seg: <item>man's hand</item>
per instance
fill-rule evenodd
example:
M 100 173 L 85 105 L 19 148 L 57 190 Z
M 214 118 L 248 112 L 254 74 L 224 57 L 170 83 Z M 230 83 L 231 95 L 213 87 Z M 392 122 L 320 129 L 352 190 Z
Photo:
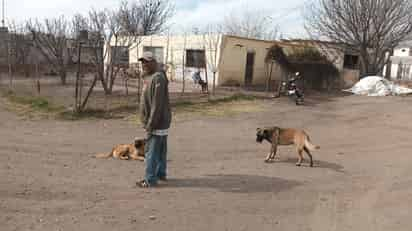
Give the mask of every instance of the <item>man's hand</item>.
M 151 134 L 152 136 L 151 131 L 148 131 L 146 128 L 144 129 L 146 134 L 144 135 L 146 136 L 145 139 L 148 140 L 151 136 Z
M 145 132 L 150 133 L 152 132 L 152 129 L 151 128 L 146 126 L 147 127 L 144 127 Z

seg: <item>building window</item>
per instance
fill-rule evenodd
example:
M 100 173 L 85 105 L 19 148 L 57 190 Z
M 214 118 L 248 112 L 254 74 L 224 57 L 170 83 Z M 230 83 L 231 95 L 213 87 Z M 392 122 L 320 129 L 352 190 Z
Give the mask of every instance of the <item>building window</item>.
M 114 46 L 116 47 L 112 47 L 114 56 L 114 64 L 128 64 L 129 62 L 129 48 L 124 46 Z
M 163 63 L 164 59 L 163 52 L 164 48 L 159 46 L 160 47 L 148 46 L 144 46 L 143 48 L 143 52 L 152 52 L 155 58 L 158 63 Z
M 351 69 L 358 69 L 359 56 L 353 55 L 345 55 L 344 58 L 344 68 Z
M 205 55 L 205 51 L 203 50 L 198 50 L 188 49 L 190 50 L 186 50 L 186 66 L 189 67 L 204 68 L 206 65 Z

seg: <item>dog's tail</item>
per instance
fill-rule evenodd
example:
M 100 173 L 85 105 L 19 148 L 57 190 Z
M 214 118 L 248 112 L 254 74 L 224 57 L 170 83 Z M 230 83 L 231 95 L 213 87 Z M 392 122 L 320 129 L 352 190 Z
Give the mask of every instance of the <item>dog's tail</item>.
M 106 159 L 111 157 L 112 155 L 112 153 L 100 153 L 102 154 L 97 154 L 93 157 L 98 158 L 105 158 Z
M 320 146 L 312 144 L 310 141 L 309 137 L 307 136 L 304 142 L 305 147 L 309 149 L 311 151 L 315 151 L 316 149 L 320 149 Z

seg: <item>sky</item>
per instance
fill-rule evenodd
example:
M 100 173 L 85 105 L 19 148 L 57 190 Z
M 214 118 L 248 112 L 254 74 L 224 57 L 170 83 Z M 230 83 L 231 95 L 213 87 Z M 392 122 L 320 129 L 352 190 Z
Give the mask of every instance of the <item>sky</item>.
M 175 14 L 170 22 L 175 31 L 190 31 L 194 27 L 202 27 L 207 25 L 221 22 L 230 12 L 241 12 L 245 9 L 254 10 L 257 12 L 262 12 L 271 17 L 274 23 L 279 25 L 280 31 L 285 38 L 298 37 L 306 36 L 306 34 L 303 28 L 303 20 L 301 15 L 305 0 L 174 0 Z M 116 8 L 121 0 L 5 0 L 6 21 L 13 20 L 18 22 L 30 18 L 56 17 L 63 15 L 69 17 L 76 13 L 81 13 L 85 14 L 92 7 L 98 9 L 109 8 Z

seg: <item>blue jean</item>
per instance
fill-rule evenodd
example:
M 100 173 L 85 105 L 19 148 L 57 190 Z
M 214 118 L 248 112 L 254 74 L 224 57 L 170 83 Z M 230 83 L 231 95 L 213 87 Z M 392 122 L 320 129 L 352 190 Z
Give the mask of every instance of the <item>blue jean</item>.
M 167 173 L 167 136 L 150 135 L 146 142 L 145 149 L 145 165 L 146 163 L 145 180 L 151 185 L 156 185 L 159 178 L 166 177 Z

